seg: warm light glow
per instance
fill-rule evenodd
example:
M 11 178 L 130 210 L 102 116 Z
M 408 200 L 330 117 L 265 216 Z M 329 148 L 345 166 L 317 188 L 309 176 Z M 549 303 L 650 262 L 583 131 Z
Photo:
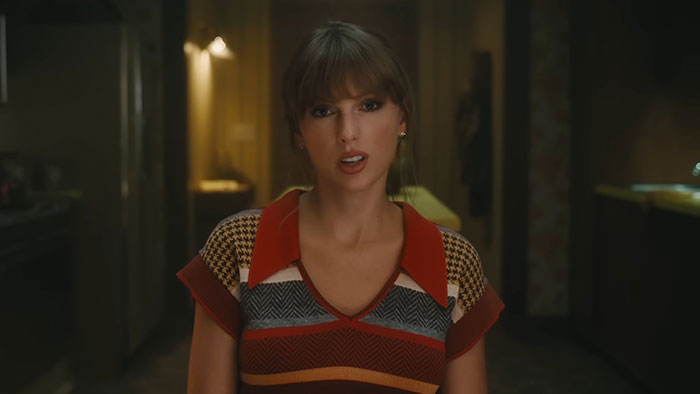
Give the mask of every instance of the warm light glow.
M 198 189 L 204 192 L 216 192 L 239 191 L 247 190 L 251 187 L 246 184 L 241 184 L 234 180 L 203 180 L 199 182 Z
M 207 49 L 211 55 L 221 58 L 225 58 L 230 59 L 234 57 L 233 52 L 228 49 L 226 44 L 222 37 L 218 36 L 207 46 Z
M 188 55 L 189 55 L 193 53 L 195 49 L 195 45 L 188 41 L 186 41 L 183 46 L 184 53 Z
M 212 123 L 211 118 L 212 107 L 211 103 L 213 82 L 212 83 L 211 57 L 209 52 L 193 45 L 191 53 L 187 56 L 188 62 L 188 104 L 189 156 L 195 159 L 190 162 L 190 180 L 195 183 L 193 187 L 197 186 L 196 181 L 207 178 L 206 167 L 206 162 L 200 158 L 206 157 L 209 148 L 208 141 Z
M 209 48 L 212 52 L 218 53 L 223 52 L 226 48 L 227 47 L 225 41 L 219 36 L 218 36 L 210 43 Z

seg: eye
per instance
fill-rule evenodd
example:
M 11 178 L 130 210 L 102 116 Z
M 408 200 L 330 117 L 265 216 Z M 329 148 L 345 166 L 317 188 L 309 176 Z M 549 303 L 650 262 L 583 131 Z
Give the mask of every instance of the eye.
M 378 101 L 374 100 L 370 100 L 370 101 L 365 102 L 362 107 L 363 110 L 368 112 L 372 112 L 377 110 L 381 107 L 382 103 Z
M 312 108 L 310 112 L 312 116 L 319 118 L 324 118 L 331 115 L 332 113 L 331 109 L 325 106 L 317 106 Z

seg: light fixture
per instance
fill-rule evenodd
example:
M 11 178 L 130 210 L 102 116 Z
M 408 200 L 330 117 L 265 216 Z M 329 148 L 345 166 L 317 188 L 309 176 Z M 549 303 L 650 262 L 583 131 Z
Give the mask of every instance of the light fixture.
M 205 51 L 211 56 L 223 59 L 234 59 L 236 56 L 234 52 L 229 48 L 223 35 L 211 26 L 206 25 L 202 25 L 199 29 L 195 29 L 194 32 L 184 44 L 183 49 L 185 53 L 189 55 L 197 52 Z
M 207 49 L 210 54 L 216 57 L 228 59 L 233 59 L 235 56 L 233 52 L 228 48 L 226 43 L 221 36 L 218 35 L 208 44 Z

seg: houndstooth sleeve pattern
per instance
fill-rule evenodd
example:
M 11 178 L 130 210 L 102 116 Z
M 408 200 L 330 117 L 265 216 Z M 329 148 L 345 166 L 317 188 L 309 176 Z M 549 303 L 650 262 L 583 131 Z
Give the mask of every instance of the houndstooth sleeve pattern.
M 199 303 L 220 326 L 228 333 L 235 338 L 239 337 L 241 324 L 240 313 L 240 269 L 249 267 L 257 230 L 260 221 L 261 209 L 244 211 L 227 218 L 219 223 L 209 236 L 207 242 L 199 252 L 183 269 L 178 272 L 177 276 L 190 291 L 195 302 Z
M 444 245 L 447 270 L 448 293 L 455 295 L 456 299 L 455 306 L 452 312 L 453 325 L 448 332 L 446 340 L 446 351 L 448 360 L 455 359 L 469 350 L 488 330 L 495 323 L 504 307 L 503 303 L 489 284 L 484 274 L 480 257 L 473 245 L 459 233 L 444 227 L 440 227 Z

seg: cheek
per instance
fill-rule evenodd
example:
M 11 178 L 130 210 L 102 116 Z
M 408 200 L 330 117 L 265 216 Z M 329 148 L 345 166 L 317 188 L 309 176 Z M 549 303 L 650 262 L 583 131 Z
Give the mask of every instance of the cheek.
M 331 148 L 334 142 L 333 140 L 329 139 L 326 133 L 317 133 L 309 132 L 304 137 L 304 142 L 307 150 L 310 155 L 321 156 L 328 152 Z
M 311 127 L 308 127 L 302 130 L 302 136 L 305 147 L 305 151 L 314 167 L 316 167 L 322 163 L 328 162 L 333 153 L 333 148 L 335 143 L 333 139 L 328 137 L 329 133 L 325 130 Z
M 327 127 L 324 127 L 324 125 L 317 122 L 310 122 L 306 123 L 302 123 L 300 126 L 300 133 L 305 145 L 310 148 L 317 147 L 322 147 L 328 143 L 328 132 Z
M 395 153 L 398 142 L 398 138 L 399 128 L 395 122 L 387 122 L 382 128 L 380 133 L 377 133 L 377 143 L 381 146 L 383 150 L 391 153 L 392 157 Z

